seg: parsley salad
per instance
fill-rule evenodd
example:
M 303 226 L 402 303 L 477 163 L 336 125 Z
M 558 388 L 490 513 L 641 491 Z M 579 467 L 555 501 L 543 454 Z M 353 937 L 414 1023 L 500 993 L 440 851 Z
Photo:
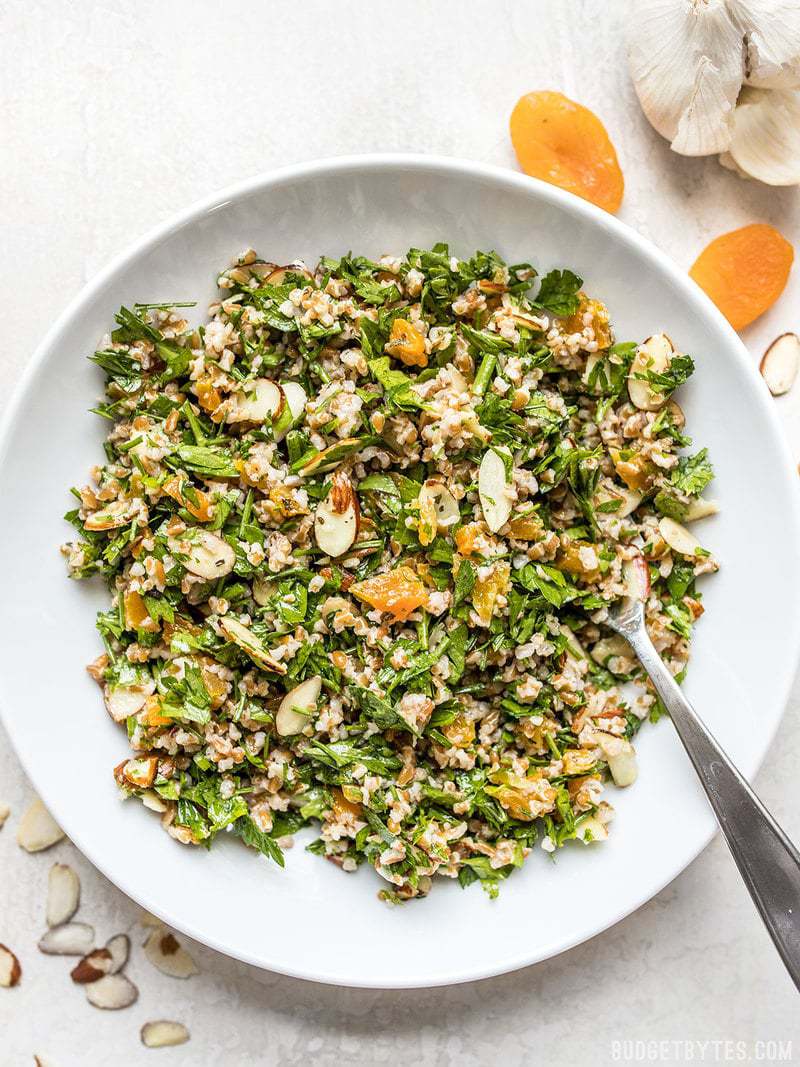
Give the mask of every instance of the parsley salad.
M 208 846 L 224 829 L 281 866 L 296 830 L 313 823 L 319 835 L 307 848 L 350 872 L 366 862 L 383 878 L 381 896 L 390 903 L 428 893 L 435 874 L 482 885 L 491 896 L 537 845 L 550 854 L 574 838 L 586 845 L 605 840 L 613 813 L 605 788 L 630 786 L 638 773 L 632 740 L 644 721 L 663 712 L 645 680 L 626 642 L 603 627 L 608 607 L 636 582 L 649 584 L 645 615 L 652 640 L 679 681 L 686 670 L 692 627 L 703 611 L 695 580 L 718 566 L 686 525 L 716 510 L 701 494 L 714 475 L 705 450 L 689 452 L 684 415 L 672 394 L 691 376 L 694 363 L 662 332 L 639 342 L 615 342 L 607 308 L 582 290 L 582 279 L 566 268 L 538 276 L 528 263 L 508 266 L 494 251 L 459 260 L 440 244 L 373 261 L 354 255 L 280 267 L 246 251 L 218 277 L 220 296 L 203 327 L 190 327 L 182 304 L 138 304 L 118 310 L 115 328 L 90 358 L 106 373 L 105 398 L 94 411 L 110 422 L 104 454 L 67 517 L 79 535 L 63 548 L 73 578 L 103 577 L 111 602 L 96 622 L 106 650 L 90 667 L 111 718 L 125 728 L 131 752 L 113 771 L 120 790 L 160 815 L 161 826 L 181 844 Z

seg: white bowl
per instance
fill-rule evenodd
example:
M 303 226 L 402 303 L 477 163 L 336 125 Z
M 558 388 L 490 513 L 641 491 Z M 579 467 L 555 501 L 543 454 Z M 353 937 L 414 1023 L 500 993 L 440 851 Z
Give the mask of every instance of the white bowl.
M 261 967 L 323 982 L 380 987 L 421 986 L 459 982 L 507 971 L 551 956 L 596 934 L 647 901 L 688 864 L 712 837 L 714 820 L 668 720 L 639 734 L 640 779 L 627 791 L 609 789 L 617 814 L 609 842 L 589 847 L 569 845 L 551 862 L 541 849 L 502 887 L 499 899 L 438 879 L 429 898 L 392 910 L 377 901 L 378 877 L 368 869 L 348 876 L 296 844 L 283 871 L 228 838 L 208 852 L 175 844 L 140 804 L 120 802 L 111 772 L 128 747 L 123 734 L 109 719 L 84 665 L 101 651 L 92 620 L 107 598 L 101 586 L 67 581 L 57 546 L 70 536 L 61 516 L 72 504 L 67 487 L 84 483 L 108 425 L 87 412 L 102 392 L 102 374 L 87 360 L 121 303 L 214 298 L 216 272 L 247 245 L 278 262 L 354 251 L 373 256 L 446 240 L 459 255 L 494 247 L 508 260 L 574 268 L 611 310 L 618 337 L 638 339 L 663 328 L 696 359 L 697 372 L 680 396 L 696 445 L 708 445 L 718 474 L 712 489 L 722 513 L 697 527 L 702 539 L 722 560 L 721 573 L 705 584 L 707 613 L 699 624 L 686 690 L 732 757 L 748 776 L 757 769 L 776 729 L 795 669 L 800 635 L 800 522 L 795 473 L 767 392 L 737 336 L 695 285 L 652 246 L 609 215 L 553 187 L 489 166 L 431 157 L 379 156 L 302 165 L 263 176 L 215 196 L 138 242 L 82 292 L 39 347 L 5 422 L 0 457 L 4 607 L 0 620 L 0 670 L 4 721 L 24 766 L 51 811 L 85 855 L 127 894 L 175 928 L 217 949 Z

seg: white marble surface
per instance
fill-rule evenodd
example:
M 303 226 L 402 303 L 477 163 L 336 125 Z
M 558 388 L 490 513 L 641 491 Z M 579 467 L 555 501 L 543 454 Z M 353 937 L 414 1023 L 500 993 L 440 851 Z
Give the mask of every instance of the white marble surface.
M 438 152 L 515 166 L 506 124 L 517 96 L 534 88 L 559 88 L 599 113 L 617 146 L 628 186 L 620 216 L 685 266 L 712 235 L 751 221 L 770 221 L 799 244 L 798 192 L 743 183 L 711 161 L 680 159 L 652 132 L 639 111 L 625 68 L 622 34 L 626 4 L 596 0 L 407 0 L 401 7 L 384 2 L 253 0 L 247 6 L 210 0 L 142 0 L 126 5 L 95 0 L 6 0 L 0 9 L 2 129 L 0 216 L 4 241 L 0 275 L 7 305 L 0 358 L 3 403 L 35 345 L 53 318 L 100 266 L 135 237 L 193 200 L 227 183 L 280 164 L 323 156 L 375 150 Z M 800 1060 L 799 1001 L 719 840 L 653 902 L 596 940 L 528 970 L 485 982 L 429 992 L 374 992 L 327 988 L 258 972 L 195 946 L 201 974 L 183 983 L 160 975 L 142 958 L 136 908 L 65 842 L 44 855 L 28 856 L 14 843 L 15 824 L 32 793 L 5 736 L 0 734 L 0 800 L 12 804 L 12 816 L 0 834 L 0 940 L 14 947 L 24 964 L 23 983 L 14 991 L 0 991 L 0 1065 L 11 1067 L 47 1054 L 57 1067 L 92 1067 L 112 1063 L 235 1066 L 265 1063 L 470 1065 L 488 1063 L 600 1064 L 615 1061 L 614 1041 L 745 1042 L 736 1048 L 668 1045 L 634 1051 L 672 1061 L 758 1057 L 757 1040 L 794 1041 L 793 1056 Z M 100 1013 L 68 979 L 66 961 L 40 955 L 34 945 L 42 929 L 47 872 L 54 859 L 72 863 L 82 876 L 84 914 L 103 937 L 131 929 L 136 947 L 129 972 L 142 991 L 138 1004 L 123 1013 Z M 796 687 L 781 729 L 757 781 L 761 794 L 795 839 L 799 839 L 800 691 Z M 798 328 L 799 271 L 788 292 L 745 336 L 755 358 L 778 332 Z M 190 1044 L 154 1053 L 139 1045 L 138 1029 L 145 1020 L 176 1018 L 191 1028 Z M 796 455 L 800 456 L 800 385 L 793 396 L 777 401 Z M 6 521 L 18 512 L 14 502 L 3 501 Z

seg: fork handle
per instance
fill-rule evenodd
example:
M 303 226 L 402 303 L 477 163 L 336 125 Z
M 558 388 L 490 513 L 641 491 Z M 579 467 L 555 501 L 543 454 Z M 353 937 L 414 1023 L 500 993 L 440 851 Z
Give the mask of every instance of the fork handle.
M 683 693 L 656 651 L 642 623 L 634 632 L 625 633 L 669 714 L 704 788 L 734 859 L 775 945 L 796 986 L 800 991 L 800 854 L 723 751 Z

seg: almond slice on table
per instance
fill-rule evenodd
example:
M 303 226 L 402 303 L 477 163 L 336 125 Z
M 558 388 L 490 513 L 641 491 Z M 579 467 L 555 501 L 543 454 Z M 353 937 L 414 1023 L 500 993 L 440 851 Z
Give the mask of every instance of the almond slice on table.
M 675 354 L 675 350 L 671 340 L 666 334 L 660 333 L 647 338 L 638 348 L 630 369 L 628 380 L 628 392 L 632 403 L 641 410 L 654 411 L 658 410 L 668 401 L 665 395 L 652 390 L 647 380 L 635 377 L 639 374 L 650 372 L 661 374 L 667 370 Z
M 17 843 L 25 850 L 32 853 L 45 850 L 63 839 L 65 835 L 50 814 L 40 799 L 36 798 L 22 816 L 17 831 Z
M 82 958 L 71 971 L 70 975 L 73 981 L 78 984 L 86 984 L 94 982 L 110 973 L 113 961 L 110 953 L 106 947 L 93 950 Z
M 285 402 L 283 390 L 273 381 L 263 378 L 244 383 L 240 390 L 230 396 L 227 402 L 226 422 L 230 424 L 262 424 L 269 420 L 270 422 L 278 417 Z
M 66 923 L 48 930 L 38 943 L 38 947 L 44 954 L 57 955 L 85 956 L 92 951 L 94 945 L 95 933 L 93 926 L 82 923 Z
M 190 1037 L 189 1031 L 183 1024 L 168 1020 L 159 1020 L 146 1023 L 141 1028 L 140 1035 L 142 1043 L 149 1048 L 155 1048 L 179 1045 L 187 1042 Z
M 22 971 L 18 960 L 16 956 L 7 946 L 0 944 L 0 987 L 5 988 L 9 988 L 15 986 L 19 983 Z
M 772 395 L 777 396 L 783 395 L 791 389 L 800 368 L 800 339 L 795 333 L 787 332 L 775 339 L 765 352 L 760 365 L 760 371 Z
M 1 829 L 10 815 L 11 809 L 9 805 L 3 802 L 0 802 L 0 829 Z
M 110 967 L 108 971 L 109 974 L 115 974 L 121 970 L 125 965 L 129 957 L 130 949 L 130 938 L 125 934 L 118 934 L 109 939 L 105 946 L 110 956 Z
M 334 559 L 342 555 L 354 544 L 359 528 L 359 507 L 355 491 L 348 475 L 342 471 L 337 471 L 333 476 L 328 494 L 316 507 L 314 525 L 315 538 L 321 551 Z
M 171 932 L 162 928 L 153 930 L 144 943 L 144 951 L 147 958 L 157 969 L 166 975 L 181 979 L 186 979 L 199 972 L 193 959 L 189 954 L 180 944 Z
M 694 535 L 684 526 L 673 519 L 664 516 L 659 522 L 659 531 L 663 539 L 672 550 L 688 557 L 696 556 L 700 546 Z
M 288 693 L 282 700 L 277 713 L 275 722 L 278 734 L 282 736 L 294 735 L 302 731 L 315 711 L 321 688 L 321 676 L 315 676 L 302 682 Z
M 482 458 L 478 474 L 478 492 L 485 520 L 491 532 L 498 532 L 511 515 L 512 504 L 509 495 L 505 464 L 500 454 L 493 449 L 488 449 Z
M 46 919 L 48 927 L 55 927 L 68 922 L 74 915 L 77 910 L 80 899 L 80 881 L 75 871 L 66 864 L 54 864 L 49 873 L 48 880 L 48 891 L 46 913 Z
M 168 546 L 188 571 L 207 580 L 214 580 L 230 573 L 235 563 L 235 552 L 225 540 L 210 531 L 197 527 L 186 530 L 179 538 L 169 539 Z
M 87 1000 L 95 1007 L 106 1010 L 120 1010 L 132 1005 L 138 998 L 138 989 L 128 978 L 121 974 L 108 974 L 95 981 L 91 982 L 85 986 Z

